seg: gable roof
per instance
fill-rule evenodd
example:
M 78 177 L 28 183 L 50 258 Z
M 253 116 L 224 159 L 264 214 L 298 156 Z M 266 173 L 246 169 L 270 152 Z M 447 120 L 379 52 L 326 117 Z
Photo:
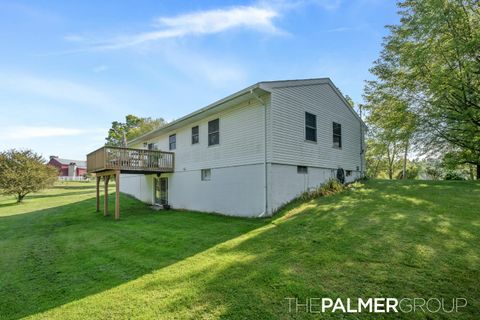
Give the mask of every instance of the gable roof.
M 73 160 L 60 158 L 53 158 L 50 160 L 55 160 L 61 164 L 64 165 L 70 165 L 70 163 L 74 163 L 78 166 L 76 167 L 85 168 L 86 168 L 86 161 L 77 160 Z
M 132 140 L 127 144 L 130 146 L 143 140 L 146 140 L 188 124 L 189 123 L 194 122 L 211 114 L 217 113 L 237 104 L 242 101 L 252 98 L 252 96 L 247 94 L 257 93 L 270 93 L 276 88 L 322 84 L 327 84 L 331 87 L 344 103 L 345 105 L 366 129 L 367 126 L 363 121 L 349 104 L 343 95 L 333 83 L 330 78 L 313 78 L 311 79 L 277 80 L 273 81 L 262 81 L 247 87 L 228 96 L 204 107 L 185 116 L 173 121 L 162 127 L 149 132 Z

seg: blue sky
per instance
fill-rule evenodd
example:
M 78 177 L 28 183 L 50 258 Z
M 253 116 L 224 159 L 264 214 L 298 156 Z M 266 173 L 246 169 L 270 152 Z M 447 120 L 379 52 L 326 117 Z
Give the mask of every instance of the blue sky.
M 126 114 L 164 118 L 171 121 L 258 81 L 323 77 L 330 77 L 343 93 L 360 102 L 365 79 L 371 78 L 368 70 L 380 52 L 382 37 L 386 35 L 384 25 L 398 23 L 394 1 L 374 0 L 303 0 L 281 1 L 86 1 L 0 1 L 0 37 L 2 41 L 0 53 L 0 150 L 12 148 L 30 148 L 46 157 L 53 155 L 74 159 L 84 159 L 86 153 L 102 145 L 111 121 L 124 119 Z

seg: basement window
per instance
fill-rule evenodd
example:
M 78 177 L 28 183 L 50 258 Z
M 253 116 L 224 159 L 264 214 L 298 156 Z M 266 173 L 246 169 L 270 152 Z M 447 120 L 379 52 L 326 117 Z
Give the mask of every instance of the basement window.
M 204 181 L 210 181 L 211 179 L 211 169 L 202 169 L 201 172 L 201 180 Z
M 175 150 L 176 148 L 176 134 L 174 134 L 169 136 L 169 150 Z
M 192 144 L 196 144 L 199 143 L 199 126 L 195 126 L 191 128 L 192 132 Z
M 300 174 L 308 174 L 308 167 L 306 166 L 297 166 L 297 173 Z
M 305 138 L 307 141 L 311 141 L 316 142 L 317 140 L 317 132 L 316 115 L 306 112 L 305 113 Z
M 214 119 L 216 120 L 209 121 L 208 124 L 208 145 L 210 146 L 219 144 L 219 119 Z
M 333 123 L 333 147 L 336 148 L 341 149 L 342 147 L 342 137 L 341 124 L 334 122 Z
M 346 170 L 346 175 L 347 177 L 352 175 L 352 170 Z

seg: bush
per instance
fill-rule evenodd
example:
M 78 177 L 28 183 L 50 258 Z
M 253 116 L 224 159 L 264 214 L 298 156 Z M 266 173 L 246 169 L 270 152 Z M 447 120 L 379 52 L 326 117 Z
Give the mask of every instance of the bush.
M 413 167 L 408 169 L 407 168 L 406 175 L 406 179 L 412 180 L 416 179 L 419 173 L 419 168 L 417 167 Z M 401 171 L 397 174 L 396 179 L 403 179 L 403 171 Z
M 345 186 L 336 179 L 329 179 L 327 182 L 321 185 L 315 189 L 311 191 L 304 192 L 300 197 L 303 200 L 308 200 L 324 196 L 327 196 L 335 194 L 345 189 Z
M 445 180 L 465 180 L 463 176 L 462 176 L 458 173 L 454 171 L 450 171 L 452 172 L 447 172 L 444 177 Z

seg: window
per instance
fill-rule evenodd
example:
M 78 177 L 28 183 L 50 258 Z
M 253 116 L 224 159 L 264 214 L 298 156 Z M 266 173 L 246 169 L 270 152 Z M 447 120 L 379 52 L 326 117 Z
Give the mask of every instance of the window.
M 169 150 L 172 150 L 176 149 L 176 134 L 174 134 L 169 136 Z
M 308 174 L 308 167 L 304 166 L 297 166 L 297 173 L 300 174 Z
M 305 139 L 309 141 L 313 141 L 316 142 L 317 140 L 317 132 L 316 115 L 306 112 L 305 113 Z
M 219 119 L 214 119 L 216 120 L 209 121 L 208 124 L 208 145 L 210 146 L 219 144 Z
M 334 122 L 333 123 L 333 147 L 336 148 L 342 148 L 342 139 L 341 124 Z
M 346 175 L 347 177 L 352 175 L 352 171 L 350 170 L 346 170 Z
M 199 143 L 199 126 L 194 126 L 196 127 L 192 127 L 192 144 L 196 144 Z
M 201 180 L 204 181 L 210 181 L 211 179 L 211 169 L 202 169 L 201 172 Z
M 148 146 L 148 150 L 156 150 L 156 147 L 154 143 L 149 143 Z

